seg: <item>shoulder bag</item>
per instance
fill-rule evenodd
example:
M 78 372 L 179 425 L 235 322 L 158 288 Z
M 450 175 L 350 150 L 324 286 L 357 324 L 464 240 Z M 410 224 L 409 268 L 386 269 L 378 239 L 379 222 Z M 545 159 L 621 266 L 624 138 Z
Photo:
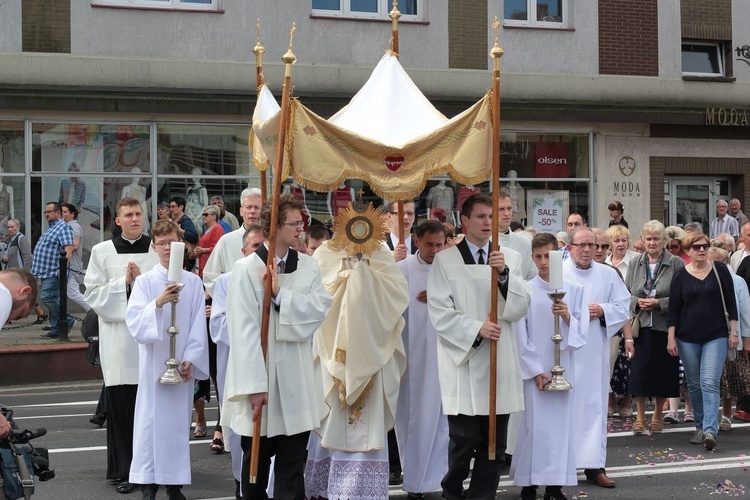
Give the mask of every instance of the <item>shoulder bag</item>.
M 727 331 L 731 336 L 731 325 L 723 291 L 723 287 L 716 267 L 712 261 L 711 265 L 719 286 L 722 302 L 725 319 L 727 327 Z M 737 350 L 729 348 L 727 354 L 727 361 L 735 361 L 737 354 Z

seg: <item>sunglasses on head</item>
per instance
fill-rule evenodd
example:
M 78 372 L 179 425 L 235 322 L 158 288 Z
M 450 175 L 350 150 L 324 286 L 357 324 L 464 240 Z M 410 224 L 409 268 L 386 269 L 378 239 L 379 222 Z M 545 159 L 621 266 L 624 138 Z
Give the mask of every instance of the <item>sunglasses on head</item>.
M 710 245 L 707 243 L 702 243 L 698 244 L 694 244 L 690 247 L 695 251 L 706 250 L 708 249 Z

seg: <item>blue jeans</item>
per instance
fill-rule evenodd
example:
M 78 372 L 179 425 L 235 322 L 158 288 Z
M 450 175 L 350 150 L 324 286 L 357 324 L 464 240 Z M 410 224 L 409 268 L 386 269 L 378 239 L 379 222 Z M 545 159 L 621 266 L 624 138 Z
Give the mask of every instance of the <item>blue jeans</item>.
M 718 433 L 718 414 L 720 402 L 720 383 L 722 371 L 727 355 L 728 339 L 724 337 L 701 344 L 686 342 L 676 339 L 680 357 L 683 363 L 687 381 L 687 385 L 694 411 L 695 427 L 705 433 L 712 433 L 715 437 Z
M 59 282 L 58 277 L 41 278 L 40 301 L 48 307 L 50 327 L 49 336 L 55 336 L 59 335 L 59 317 L 60 311 Z M 68 314 L 66 318 L 69 330 L 74 323 L 74 318 Z

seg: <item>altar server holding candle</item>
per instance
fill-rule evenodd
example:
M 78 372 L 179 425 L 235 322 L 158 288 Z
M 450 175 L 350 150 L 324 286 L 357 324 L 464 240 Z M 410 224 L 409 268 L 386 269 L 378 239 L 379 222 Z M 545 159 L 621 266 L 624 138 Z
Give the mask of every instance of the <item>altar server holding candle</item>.
M 521 500 L 535 500 L 537 485 L 546 485 L 544 499 L 555 500 L 563 499 L 561 486 L 577 484 L 576 466 L 574 444 L 575 432 L 572 391 L 543 391 L 544 385 L 550 381 L 550 369 L 554 363 L 554 344 L 550 339 L 553 333 L 555 321 L 559 318 L 562 337 L 560 360 L 562 366 L 566 368 L 566 378 L 573 380 L 571 352 L 585 344 L 588 328 L 582 328 L 581 317 L 586 318 L 582 325 L 587 325 L 588 312 L 585 308 L 583 288 L 571 280 L 563 281 L 562 253 L 558 251 L 556 237 L 547 233 L 540 233 L 532 240 L 532 257 L 539 274 L 528 282 L 532 289 L 532 301 L 526 317 L 515 325 L 524 387 L 525 410 L 512 460 L 511 473 L 515 484 L 522 487 Z M 553 302 L 547 294 L 556 291 L 565 291 L 565 298 Z
M 182 270 L 182 251 L 176 226 L 168 221 L 157 221 L 152 228 L 152 247 L 159 257 L 160 264 L 135 280 L 126 313 L 126 323 L 131 334 L 139 344 L 139 381 L 134 425 L 133 454 L 129 482 L 143 485 L 143 499 L 155 499 L 159 484 L 167 485 L 168 499 L 185 499 L 180 490 L 182 486 L 191 482 L 189 434 L 193 395 L 193 379 L 208 379 L 208 359 L 204 293 L 201 281 L 196 275 Z M 170 340 L 166 332 L 171 323 L 172 307 L 178 307 L 175 357 L 181 361 L 180 372 L 189 381 L 181 384 L 159 384 L 159 378 L 165 370 L 165 362 L 170 356 L 169 348 Z

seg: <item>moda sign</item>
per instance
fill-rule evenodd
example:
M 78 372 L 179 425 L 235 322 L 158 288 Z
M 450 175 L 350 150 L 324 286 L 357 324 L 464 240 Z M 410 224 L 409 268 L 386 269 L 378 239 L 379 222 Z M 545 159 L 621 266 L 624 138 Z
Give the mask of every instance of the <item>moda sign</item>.
M 748 111 L 743 109 L 727 108 L 706 108 L 706 125 L 733 126 L 750 126 L 750 122 L 748 119 Z

